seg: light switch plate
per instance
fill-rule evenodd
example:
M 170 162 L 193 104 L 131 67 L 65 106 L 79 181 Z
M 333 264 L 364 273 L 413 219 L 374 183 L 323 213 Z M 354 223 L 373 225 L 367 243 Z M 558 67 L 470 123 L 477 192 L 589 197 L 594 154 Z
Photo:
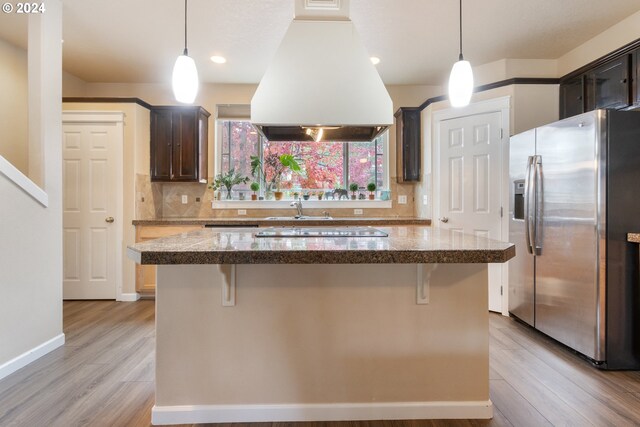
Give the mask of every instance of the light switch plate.
M 363 210 L 361 209 L 354 209 L 354 215 L 361 215 L 363 214 Z
M 243 216 L 247 214 L 246 210 L 244 209 L 239 209 L 237 212 L 238 215 L 243 215 Z
M 407 204 L 407 196 L 405 195 L 399 195 L 398 198 L 398 204 Z
M 423 205 L 426 205 L 424 206 L 428 205 L 428 197 L 427 195 L 423 195 Z
M 188 197 L 187 195 L 183 195 L 182 194 L 181 199 L 182 204 L 187 204 L 188 202 Z

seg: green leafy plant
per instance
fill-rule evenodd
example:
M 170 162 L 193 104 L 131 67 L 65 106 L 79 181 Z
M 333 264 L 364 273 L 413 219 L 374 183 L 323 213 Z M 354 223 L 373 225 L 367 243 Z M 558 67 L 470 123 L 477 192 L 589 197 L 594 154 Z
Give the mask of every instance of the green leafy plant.
M 367 184 L 367 190 L 370 192 L 369 197 L 370 200 L 374 200 L 375 196 L 375 192 L 377 188 L 377 185 L 373 182 L 371 182 Z
M 283 173 L 289 170 L 300 174 L 301 168 L 294 156 L 290 154 L 283 154 L 279 156 L 276 154 L 270 154 L 265 157 L 263 162 L 258 156 L 251 156 L 251 171 L 252 175 L 265 184 L 265 188 L 269 189 L 275 187 L 277 192 L 281 192 L 282 177 Z M 268 174 L 271 178 L 268 182 L 267 180 Z
M 354 182 L 354 183 L 349 184 L 349 190 L 351 191 L 352 195 L 351 194 L 351 199 L 354 200 L 356 199 L 356 192 L 357 192 L 359 188 L 359 184 L 358 184 Z
M 233 186 L 240 184 L 244 184 L 249 181 L 249 177 L 243 176 L 241 173 L 237 172 L 232 168 L 226 173 L 221 173 L 216 176 L 213 181 L 208 188 L 215 190 L 225 187 L 227 191 L 226 199 L 231 199 L 231 193 Z
M 253 182 L 250 184 L 250 188 L 254 193 L 255 194 L 260 188 L 260 184 L 257 182 Z

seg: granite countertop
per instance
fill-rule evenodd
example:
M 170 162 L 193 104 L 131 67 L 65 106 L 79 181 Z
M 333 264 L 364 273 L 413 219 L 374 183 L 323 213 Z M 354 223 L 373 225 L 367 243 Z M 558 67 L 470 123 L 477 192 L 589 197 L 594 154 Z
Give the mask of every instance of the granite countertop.
M 364 225 L 388 226 L 399 225 L 431 225 L 431 219 L 406 217 L 389 218 L 349 217 L 347 218 L 333 218 L 329 220 L 324 219 L 312 220 L 268 220 L 264 218 L 173 218 L 146 220 L 134 220 L 133 225 L 137 226 L 180 225 L 206 225 L 213 226 L 217 225 L 224 226 L 285 226 L 289 225 L 304 226 L 320 226 L 329 224 L 333 226 Z
M 256 238 L 255 233 L 259 230 L 248 228 L 204 229 L 135 244 L 127 249 L 128 257 L 141 264 L 348 264 L 371 263 L 503 263 L 515 256 L 515 245 L 438 228 L 414 226 L 375 227 L 387 233 L 389 237 L 326 237 Z
M 628 232 L 627 237 L 628 242 L 639 243 L 640 243 L 640 233 L 629 233 Z

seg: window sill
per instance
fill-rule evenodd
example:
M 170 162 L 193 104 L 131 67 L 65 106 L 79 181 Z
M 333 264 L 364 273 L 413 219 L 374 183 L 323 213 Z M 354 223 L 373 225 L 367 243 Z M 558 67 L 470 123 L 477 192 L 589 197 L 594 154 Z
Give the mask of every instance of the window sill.
M 378 209 L 383 208 L 392 208 L 392 200 L 306 200 L 302 200 L 303 208 L 324 208 L 329 209 L 352 208 L 362 208 L 360 209 L 374 208 Z M 290 203 L 294 200 L 260 200 L 256 201 L 248 200 L 214 200 L 212 203 L 212 209 L 291 209 Z

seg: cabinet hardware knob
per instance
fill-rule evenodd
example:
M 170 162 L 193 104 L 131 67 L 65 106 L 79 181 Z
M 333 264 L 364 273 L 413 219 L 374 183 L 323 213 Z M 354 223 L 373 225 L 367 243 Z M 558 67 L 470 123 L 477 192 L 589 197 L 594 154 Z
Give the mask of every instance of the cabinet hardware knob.
M 620 83 L 625 84 L 627 81 L 627 79 L 622 79 L 620 82 Z
M 446 217 L 441 217 L 439 220 L 444 223 L 446 223 L 450 220 Z
M 112 217 L 107 217 L 106 219 L 105 217 L 105 222 L 109 223 L 113 223 L 114 222 L 114 218 Z

